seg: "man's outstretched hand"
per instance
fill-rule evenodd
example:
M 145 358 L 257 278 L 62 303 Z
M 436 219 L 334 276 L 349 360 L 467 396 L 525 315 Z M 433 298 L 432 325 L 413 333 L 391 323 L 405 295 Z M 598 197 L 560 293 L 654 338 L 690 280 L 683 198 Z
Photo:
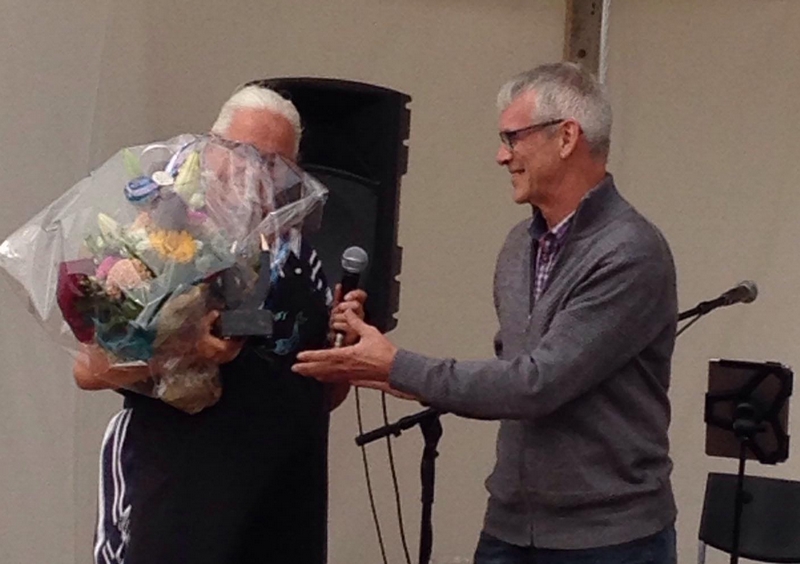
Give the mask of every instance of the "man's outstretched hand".
M 325 382 L 364 381 L 387 381 L 398 349 L 374 327 L 365 323 L 350 309 L 343 313 L 348 327 L 357 334 L 358 341 L 355 345 L 325 350 L 305 351 L 298 354 L 297 362 L 291 369 L 297 373 Z

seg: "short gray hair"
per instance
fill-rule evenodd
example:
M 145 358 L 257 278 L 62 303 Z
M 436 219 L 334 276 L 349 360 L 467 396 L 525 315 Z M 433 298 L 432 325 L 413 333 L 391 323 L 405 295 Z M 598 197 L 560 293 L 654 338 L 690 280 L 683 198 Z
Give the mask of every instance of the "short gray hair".
M 498 109 L 502 112 L 519 96 L 531 90 L 535 92 L 535 115 L 531 117 L 538 121 L 572 118 L 580 124 L 589 145 L 591 153 L 596 156 L 607 157 L 609 152 L 612 121 L 612 111 L 604 87 L 590 74 L 574 63 L 564 62 L 542 65 L 514 77 L 501 88 L 497 100 Z
M 299 112 L 293 103 L 271 89 L 257 85 L 249 85 L 238 90 L 228 99 L 222 107 L 218 117 L 211 129 L 212 133 L 224 136 L 231 124 L 236 111 L 241 109 L 260 110 L 267 110 L 282 116 L 286 118 L 292 126 L 295 134 L 295 152 L 299 151 L 299 146 L 302 133 L 302 126 Z

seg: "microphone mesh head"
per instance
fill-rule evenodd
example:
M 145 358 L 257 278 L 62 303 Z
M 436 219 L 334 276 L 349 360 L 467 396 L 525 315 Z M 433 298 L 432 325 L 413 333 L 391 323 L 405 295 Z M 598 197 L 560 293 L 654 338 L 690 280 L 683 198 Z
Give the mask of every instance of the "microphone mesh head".
M 355 274 L 361 273 L 366 267 L 368 263 L 368 255 L 365 250 L 357 246 L 351 246 L 344 251 L 342 255 L 341 264 L 343 270 Z
M 747 289 L 743 296 L 741 302 L 744 303 L 751 303 L 757 298 L 758 294 L 758 290 L 757 286 L 755 282 L 750 280 L 746 280 L 738 284 L 742 287 Z

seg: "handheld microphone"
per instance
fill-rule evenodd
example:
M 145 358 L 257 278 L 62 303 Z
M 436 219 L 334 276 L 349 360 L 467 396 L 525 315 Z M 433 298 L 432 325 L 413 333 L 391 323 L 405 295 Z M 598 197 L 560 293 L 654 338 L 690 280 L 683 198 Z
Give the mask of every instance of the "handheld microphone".
M 362 272 L 366 269 L 369 260 L 368 255 L 365 250 L 357 246 L 351 246 L 344 251 L 341 259 L 341 263 L 343 274 L 340 282 L 342 290 L 341 294 L 342 298 L 351 291 L 358 288 Z M 342 346 L 344 341 L 344 333 L 337 331 L 334 342 L 334 347 L 338 348 Z
M 695 315 L 704 315 L 717 308 L 742 303 L 750 303 L 754 301 L 758 295 L 758 291 L 756 283 L 750 280 L 746 280 L 739 283 L 716 298 L 712 300 L 701 302 L 696 306 L 690 310 L 681 314 L 678 320 Z

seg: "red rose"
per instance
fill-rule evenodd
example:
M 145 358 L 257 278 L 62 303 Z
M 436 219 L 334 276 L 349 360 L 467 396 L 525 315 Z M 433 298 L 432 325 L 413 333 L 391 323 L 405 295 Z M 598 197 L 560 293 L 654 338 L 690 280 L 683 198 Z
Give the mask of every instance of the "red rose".
M 95 266 L 91 260 L 86 259 L 82 260 L 60 262 L 57 286 L 57 301 L 63 317 L 79 342 L 86 343 L 91 342 L 94 337 L 94 324 L 87 314 L 79 306 L 79 302 L 87 297 L 86 290 L 89 286 L 89 274 L 94 274 Z

